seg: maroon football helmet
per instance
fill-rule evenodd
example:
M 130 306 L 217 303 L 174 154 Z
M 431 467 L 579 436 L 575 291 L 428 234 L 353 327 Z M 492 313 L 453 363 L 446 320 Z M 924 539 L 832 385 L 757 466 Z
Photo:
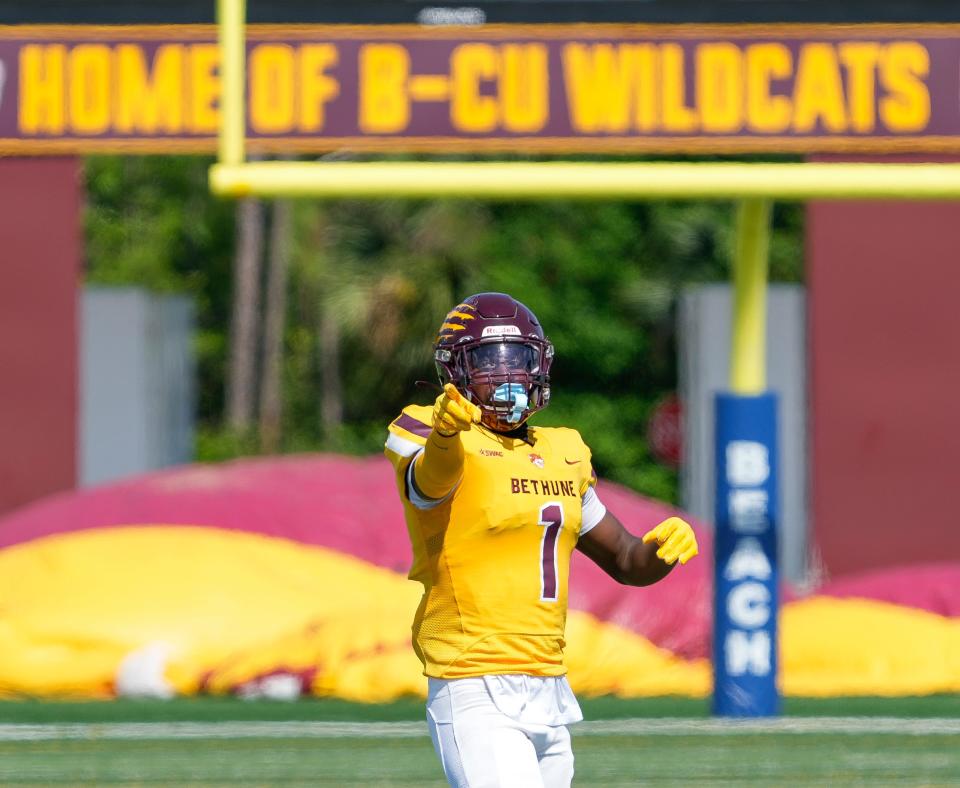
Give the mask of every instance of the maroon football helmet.
M 489 292 L 469 296 L 446 315 L 435 342 L 434 357 L 441 383 L 451 382 L 473 402 L 481 407 L 483 424 L 497 432 L 508 432 L 521 426 L 534 413 L 547 406 L 550 397 L 549 372 L 554 350 L 535 315 L 528 307 L 506 294 Z

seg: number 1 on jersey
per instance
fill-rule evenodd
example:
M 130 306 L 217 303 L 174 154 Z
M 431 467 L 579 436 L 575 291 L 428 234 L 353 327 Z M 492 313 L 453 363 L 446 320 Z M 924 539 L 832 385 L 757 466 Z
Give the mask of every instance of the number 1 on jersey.
M 545 526 L 541 546 L 540 562 L 541 576 L 541 601 L 556 601 L 558 597 L 557 551 L 558 537 L 564 521 L 564 513 L 561 503 L 549 502 L 540 507 L 538 525 Z

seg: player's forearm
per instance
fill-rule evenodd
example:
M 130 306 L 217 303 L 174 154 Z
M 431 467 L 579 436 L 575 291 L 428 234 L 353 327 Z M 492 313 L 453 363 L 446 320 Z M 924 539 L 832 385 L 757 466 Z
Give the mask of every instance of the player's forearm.
M 423 452 L 416 459 L 413 471 L 415 483 L 420 492 L 428 498 L 441 499 L 451 491 L 460 479 L 463 473 L 464 455 L 463 447 L 459 432 L 449 436 L 440 435 L 435 428 L 430 434 Z
M 646 586 L 657 582 L 665 577 L 673 569 L 673 564 L 668 564 L 656 556 L 658 547 L 657 543 L 645 543 L 640 539 L 630 535 L 619 552 L 617 559 L 617 580 L 622 583 L 634 586 Z

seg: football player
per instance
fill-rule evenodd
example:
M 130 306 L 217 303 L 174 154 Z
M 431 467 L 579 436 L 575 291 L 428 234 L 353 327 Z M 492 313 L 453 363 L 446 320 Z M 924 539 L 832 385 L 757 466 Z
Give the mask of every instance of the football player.
M 443 389 L 433 406 L 408 406 L 390 425 L 385 451 L 394 466 L 414 555 L 410 578 L 423 583 L 424 593 L 413 623 L 413 643 L 428 678 L 427 718 L 434 747 L 452 786 L 570 786 L 574 770 L 568 725 L 583 719 L 566 677 L 563 656 L 571 551 L 578 548 L 621 584 L 643 586 L 656 582 L 697 554 L 698 546 L 691 526 L 673 516 L 638 538 L 627 531 L 599 500 L 589 449 L 575 429 L 532 427 L 527 419 L 550 402 L 549 372 L 554 351 L 534 313 L 506 293 L 482 293 L 466 299 L 446 315 L 434 345 L 434 357 Z

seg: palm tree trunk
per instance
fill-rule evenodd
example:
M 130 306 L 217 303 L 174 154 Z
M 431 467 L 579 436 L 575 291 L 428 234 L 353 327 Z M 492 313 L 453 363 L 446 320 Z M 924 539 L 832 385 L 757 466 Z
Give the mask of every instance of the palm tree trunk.
M 340 345 L 340 326 L 336 314 L 327 305 L 323 311 L 320 321 L 319 339 L 320 345 L 319 349 L 322 379 L 321 386 L 321 422 L 325 438 L 330 439 L 334 438 L 343 420 L 343 407 L 341 378 L 339 361 Z
M 263 249 L 264 213 L 262 202 L 251 197 L 240 201 L 237 207 L 237 247 L 234 265 L 233 306 L 230 335 L 230 353 L 226 397 L 227 422 L 235 431 L 246 431 L 251 427 L 254 413 L 257 333 L 257 314 L 259 309 L 261 262 Z
M 287 287 L 292 235 L 292 203 L 288 200 L 278 200 L 273 203 L 272 219 L 265 303 L 259 426 L 261 447 L 266 453 L 276 453 L 280 448 L 282 414 L 282 384 L 284 337 L 286 321 Z

